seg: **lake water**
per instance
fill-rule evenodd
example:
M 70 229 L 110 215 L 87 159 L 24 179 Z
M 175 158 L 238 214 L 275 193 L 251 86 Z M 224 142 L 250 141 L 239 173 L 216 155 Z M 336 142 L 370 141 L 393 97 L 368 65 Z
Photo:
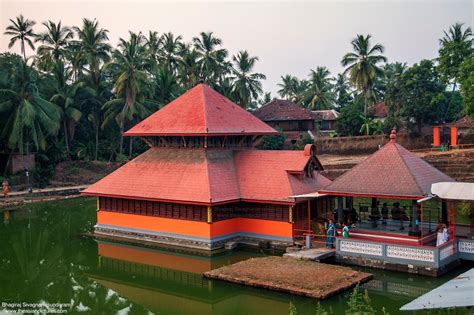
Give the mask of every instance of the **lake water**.
M 64 303 L 68 313 L 105 314 L 274 314 L 287 314 L 290 302 L 295 305 L 299 314 L 315 314 L 317 300 L 206 279 L 201 276 L 204 271 L 252 257 L 268 254 L 258 251 L 237 251 L 210 257 L 195 255 L 180 251 L 149 249 L 114 243 L 100 242 L 80 234 L 91 230 L 95 223 L 95 198 L 75 198 L 66 200 L 25 205 L 20 208 L 9 211 L 9 215 L 3 214 L 3 222 L 0 226 L 0 310 L 13 309 L 22 303 Z M 368 291 L 374 308 L 380 311 L 384 307 L 391 314 L 397 314 L 401 306 L 466 270 L 469 266 L 463 266 L 443 277 L 434 278 L 368 269 L 364 270 L 374 274 L 374 279 L 363 285 Z M 336 314 L 344 314 L 349 291 L 321 302 L 322 306 Z M 58 306 L 49 305 L 53 309 Z

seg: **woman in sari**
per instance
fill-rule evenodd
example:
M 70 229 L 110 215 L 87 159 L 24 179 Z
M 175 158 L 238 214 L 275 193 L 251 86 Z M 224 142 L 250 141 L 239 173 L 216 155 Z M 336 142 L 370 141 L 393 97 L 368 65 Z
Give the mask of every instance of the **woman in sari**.
M 331 249 L 334 248 L 334 240 L 336 233 L 336 227 L 332 220 L 329 220 L 329 223 L 327 229 L 327 240 L 326 247 Z

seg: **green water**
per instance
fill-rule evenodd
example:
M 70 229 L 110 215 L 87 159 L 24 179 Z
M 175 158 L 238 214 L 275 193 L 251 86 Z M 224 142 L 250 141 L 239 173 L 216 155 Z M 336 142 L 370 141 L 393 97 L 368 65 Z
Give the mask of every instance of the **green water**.
M 10 218 L 3 217 L 0 227 L 0 311 L 9 308 L 2 303 L 65 303 L 68 313 L 105 314 L 287 314 L 290 301 L 296 306 L 299 314 L 314 314 L 317 301 L 311 299 L 205 279 L 200 275 L 203 271 L 251 257 L 266 254 L 256 251 L 238 251 L 211 257 L 193 255 L 179 251 L 148 249 L 110 243 L 99 243 L 89 237 L 81 236 L 82 232 L 90 231 L 95 223 L 95 200 L 85 197 L 66 200 L 28 205 L 9 211 Z M 465 266 L 441 278 L 433 278 L 373 270 L 366 270 L 374 274 L 374 279 L 365 285 L 375 308 L 381 310 L 383 306 L 390 314 L 396 314 L 401 306 L 469 268 Z M 334 314 L 344 314 L 348 293 L 344 293 L 321 302 L 324 307 L 332 309 Z

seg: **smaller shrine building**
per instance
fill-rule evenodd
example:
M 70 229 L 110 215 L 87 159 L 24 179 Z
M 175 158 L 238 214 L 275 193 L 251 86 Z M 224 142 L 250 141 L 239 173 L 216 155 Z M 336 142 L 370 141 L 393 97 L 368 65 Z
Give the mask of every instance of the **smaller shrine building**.
M 455 203 L 440 198 L 433 194 L 431 190 L 433 184 L 442 182 L 449 183 L 454 180 L 396 142 L 396 131 L 392 130 L 389 142 L 366 159 L 319 191 L 319 193 L 337 197 L 335 219 L 340 224 L 344 223 L 351 227 L 349 238 L 336 237 L 336 259 L 341 262 L 387 269 L 432 275 L 442 274 L 459 263 L 458 247 L 459 237 L 456 230 L 459 226 L 456 221 L 458 214 Z M 444 226 L 448 234 L 440 240 L 438 232 L 442 232 Z

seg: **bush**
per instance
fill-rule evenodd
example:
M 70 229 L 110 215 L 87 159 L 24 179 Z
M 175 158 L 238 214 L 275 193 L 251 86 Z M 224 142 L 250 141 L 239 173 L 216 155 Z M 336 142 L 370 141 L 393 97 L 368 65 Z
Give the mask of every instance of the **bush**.
M 282 150 L 284 145 L 285 136 L 281 131 L 279 135 L 270 136 L 266 136 L 262 137 L 261 143 L 258 146 L 259 149 L 266 150 Z

